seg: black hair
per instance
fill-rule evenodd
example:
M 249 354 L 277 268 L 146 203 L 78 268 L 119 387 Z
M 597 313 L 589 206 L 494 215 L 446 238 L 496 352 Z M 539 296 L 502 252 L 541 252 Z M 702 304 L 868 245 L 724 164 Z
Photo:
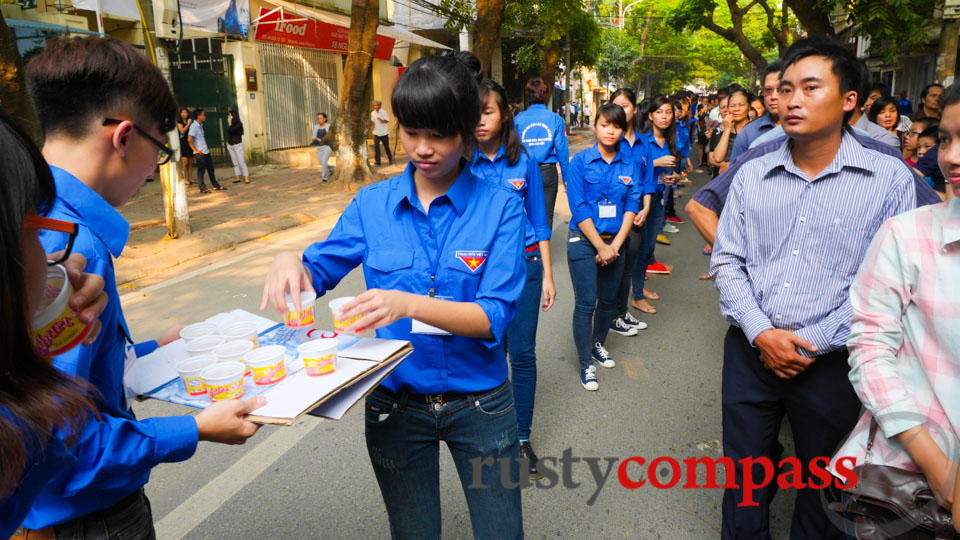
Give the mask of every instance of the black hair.
M 869 83 L 871 75 L 870 74 L 869 69 L 866 64 L 862 59 L 858 59 L 857 61 L 860 74 L 862 87 L 858 93 L 857 104 L 857 109 L 863 109 L 869 94 Z
M 186 107 L 179 107 L 176 120 L 178 125 L 185 125 L 186 121 L 182 117 L 182 112 L 185 111 L 187 112 L 187 118 L 190 119 L 191 117 L 189 109 Z
M 194 111 L 194 119 L 198 119 L 200 115 L 205 113 L 204 109 L 200 107 L 197 107 Z
M 776 60 L 776 61 L 768 63 L 764 70 L 760 80 L 761 85 L 765 84 L 766 79 L 770 74 L 775 73 L 779 76 L 782 69 L 782 63 L 780 60 Z
M 545 104 L 549 97 L 550 91 L 545 82 L 541 77 L 535 77 L 528 80 L 525 85 L 524 90 L 528 103 L 533 104 Z
M 834 38 L 823 36 L 814 36 L 798 40 L 791 45 L 782 58 L 782 65 L 781 79 L 785 71 L 794 64 L 807 57 L 816 56 L 826 57 L 832 64 L 831 70 L 837 76 L 839 83 L 839 90 L 841 95 L 851 91 L 858 93 L 858 101 L 864 85 L 863 74 L 860 63 L 848 47 L 844 46 Z M 844 127 L 852 115 L 854 111 L 844 111 L 843 123 Z
M 480 120 L 479 91 L 474 74 L 461 58 L 453 56 L 427 56 L 416 60 L 405 70 L 398 80 L 391 96 L 392 109 L 400 125 L 410 129 L 432 129 L 446 137 L 460 135 L 467 149 L 472 149 L 475 141 L 475 129 Z
M 729 102 L 734 96 L 739 95 L 743 95 L 746 100 L 747 104 L 747 108 L 749 109 L 751 101 L 752 94 L 745 90 L 741 88 L 742 89 L 734 89 L 727 97 L 729 108 Z M 749 110 L 746 110 L 747 117 L 749 120 Z
M 0 359 L 0 408 L 9 411 L 10 415 L 0 414 L 0 500 L 15 490 L 29 461 L 34 458 L 40 458 L 54 429 L 66 433 L 68 445 L 73 442 L 78 431 L 91 412 L 96 414 L 87 383 L 58 371 L 49 358 L 41 358 L 33 347 L 27 310 L 21 227 L 26 217 L 34 213 L 45 214 L 51 209 L 56 196 L 54 180 L 49 167 L 31 138 L 6 116 L 0 113 L 0 145 L 4 150 L 4 156 L 0 163 L 0 244 L 2 251 L 0 258 L 0 338 L 4 351 Z
M 642 124 L 639 119 L 640 117 L 639 112 L 637 109 L 637 100 L 635 92 L 632 89 L 623 87 L 625 88 L 619 88 L 611 94 L 609 101 L 612 103 L 617 97 L 624 96 L 634 107 L 633 127 L 635 132 L 639 134 Z
M 946 88 L 939 98 L 939 105 L 941 113 L 945 110 L 947 106 L 953 105 L 960 102 L 960 85 L 958 82 L 954 82 L 950 87 Z
M 444 52 L 448 55 L 456 58 L 466 67 L 471 71 L 478 84 L 483 80 L 483 68 L 482 63 L 479 58 L 469 51 L 463 51 L 453 52 L 449 50 Z
M 231 126 L 236 125 L 242 126 L 242 122 L 236 109 L 231 109 L 230 108 L 229 113 L 232 117 L 233 121 L 232 120 Z
M 626 131 L 627 125 L 626 115 L 622 107 L 611 102 L 608 102 L 599 108 L 593 123 L 595 127 L 601 117 Z
M 925 117 L 913 122 L 912 125 L 918 125 L 923 126 L 924 130 L 932 127 L 937 129 L 939 126 L 939 119 L 932 117 Z
M 638 133 L 646 133 L 650 128 L 650 124 L 648 116 L 651 102 L 652 102 L 651 98 L 643 98 L 638 105 L 635 117 L 638 121 Z
M 869 84 L 867 91 L 868 95 L 876 91 L 880 93 L 883 96 L 890 96 L 887 86 L 881 82 L 873 82 Z
M 665 134 L 665 139 L 671 154 L 679 158 L 680 156 L 676 144 L 676 122 L 672 121 L 667 128 Z M 671 105 L 671 114 L 673 111 L 673 105 L 669 99 L 663 95 L 658 95 L 651 99 L 648 111 L 648 117 L 658 110 L 664 105 Z M 654 131 L 655 125 L 651 118 L 650 125 L 650 130 Z
M 482 111 L 490 95 L 494 96 L 499 110 L 501 119 L 500 134 L 500 141 L 509 165 L 517 164 L 521 152 L 526 152 L 514 124 L 514 119 L 507 102 L 507 95 L 505 89 L 498 83 L 491 79 L 484 79 L 479 85 L 480 110 Z
M 935 141 L 937 141 L 939 137 L 939 124 L 933 126 L 925 128 L 918 136 L 918 138 L 931 138 Z
M 899 121 L 900 114 L 896 104 L 896 100 L 890 96 L 884 95 L 874 101 L 871 105 L 870 111 L 868 111 L 868 120 L 876 124 L 876 119 L 880 112 L 889 105 L 893 105 L 897 115 L 897 121 Z M 896 122 L 894 125 L 894 129 L 896 129 Z
M 941 89 L 945 88 L 941 84 L 937 83 L 932 83 L 927 85 L 922 89 L 921 94 L 921 100 L 925 99 L 927 96 L 930 88 L 935 87 L 940 87 Z M 941 101 L 943 99 L 942 95 L 941 97 Z

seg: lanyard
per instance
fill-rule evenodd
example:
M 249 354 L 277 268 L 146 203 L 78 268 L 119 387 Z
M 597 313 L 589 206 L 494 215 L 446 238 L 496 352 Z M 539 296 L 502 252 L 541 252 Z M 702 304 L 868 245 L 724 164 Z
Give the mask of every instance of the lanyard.
M 603 181 L 604 185 L 600 193 L 604 203 L 609 203 L 609 196 L 613 181 L 613 177 L 617 176 L 617 162 L 615 161 L 608 163 L 601 157 L 601 161 L 606 170 L 603 175 Z M 622 158 L 618 149 L 617 155 L 614 160 L 619 156 L 622 162 Z
M 445 251 L 446 242 L 450 232 L 454 227 L 460 216 L 456 216 L 449 225 L 444 233 L 443 237 L 438 245 L 438 250 L 436 258 L 432 263 L 432 270 L 430 280 L 430 284 L 429 295 L 431 298 L 435 296 L 435 288 L 436 278 L 442 256 Z M 421 230 L 421 226 L 416 221 L 417 217 L 414 217 L 414 227 L 425 254 L 429 262 L 429 252 L 426 240 L 424 240 Z M 425 215 L 423 216 L 427 221 L 427 226 L 430 226 L 429 216 Z M 452 211 L 456 212 L 455 207 Z

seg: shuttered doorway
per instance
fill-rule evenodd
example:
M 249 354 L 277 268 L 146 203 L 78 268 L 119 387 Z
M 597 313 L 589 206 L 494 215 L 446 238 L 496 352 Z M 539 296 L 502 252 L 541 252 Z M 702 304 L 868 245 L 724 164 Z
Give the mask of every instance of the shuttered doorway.
M 341 56 L 334 53 L 259 42 L 260 57 L 263 74 L 263 86 L 267 128 L 267 139 L 269 151 L 308 146 L 312 136 L 311 132 L 318 112 L 325 112 L 331 124 L 335 122 L 338 102 L 337 77 L 337 64 Z

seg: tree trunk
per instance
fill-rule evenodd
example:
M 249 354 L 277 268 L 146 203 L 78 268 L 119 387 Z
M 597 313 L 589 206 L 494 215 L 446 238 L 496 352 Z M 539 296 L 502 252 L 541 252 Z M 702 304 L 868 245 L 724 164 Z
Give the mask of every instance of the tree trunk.
M 0 12 L 0 108 L 23 129 L 34 138 L 39 146 L 42 136 L 38 121 L 27 93 L 24 78 L 24 67 L 18 51 L 17 43 Z
M 545 82 L 551 93 L 556 79 L 556 74 L 557 66 L 561 56 L 560 42 L 554 42 L 544 51 L 544 61 L 541 72 L 541 76 Z
M 376 38 L 379 21 L 379 0 L 352 0 L 349 46 L 344 72 L 344 84 L 340 94 L 340 100 L 335 128 L 338 147 L 336 153 L 336 168 L 332 181 L 351 189 L 370 183 L 380 178 L 370 168 L 367 161 L 367 148 L 366 137 L 370 123 L 369 108 L 365 96 L 370 79 L 369 74 L 376 45 Z
M 940 36 L 936 65 L 935 80 L 946 87 L 951 85 L 955 76 L 955 68 L 957 56 L 958 40 L 958 32 L 960 32 L 960 21 L 956 20 L 946 20 L 943 25 L 943 29 Z
M 639 51 L 639 57 L 641 61 L 644 55 L 645 45 L 647 40 L 652 18 L 654 7 L 653 3 L 651 2 L 649 7 L 647 16 L 644 24 L 644 28 L 641 35 Z
M 473 44 L 473 52 L 480 60 L 482 64 L 484 77 L 490 77 L 493 54 L 500 35 L 500 29 L 504 21 L 505 0 L 477 0 L 477 14 L 476 31 Z
M 828 13 L 824 12 L 818 8 L 818 3 L 807 0 L 784 0 L 783 6 L 792 10 L 801 24 L 810 36 L 821 35 L 834 36 L 835 32 L 829 18 Z

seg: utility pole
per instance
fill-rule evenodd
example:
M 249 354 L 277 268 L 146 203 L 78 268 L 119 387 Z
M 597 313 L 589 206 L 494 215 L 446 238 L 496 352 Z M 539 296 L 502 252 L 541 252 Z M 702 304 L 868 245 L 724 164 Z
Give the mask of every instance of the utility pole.
M 960 19 L 948 19 L 944 21 L 943 28 L 939 38 L 938 56 L 936 62 L 935 80 L 946 87 L 953 83 L 955 72 L 955 66 L 957 58 L 958 38 L 960 34 Z
M 625 17 L 627 12 L 633 7 L 638 4 L 644 0 L 636 0 L 625 7 L 623 5 L 623 0 L 618 0 L 619 15 L 618 22 L 618 27 L 622 32 L 625 28 Z
M 565 97 L 566 104 L 565 111 L 565 121 L 568 128 L 571 124 L 571 120 L 570 116 L 572 107 L 570 102 L 571 92 L 571 72 L 573 68 L 571 48 L 571 35 L 569 31 L 566 38 L 565 53 Z

